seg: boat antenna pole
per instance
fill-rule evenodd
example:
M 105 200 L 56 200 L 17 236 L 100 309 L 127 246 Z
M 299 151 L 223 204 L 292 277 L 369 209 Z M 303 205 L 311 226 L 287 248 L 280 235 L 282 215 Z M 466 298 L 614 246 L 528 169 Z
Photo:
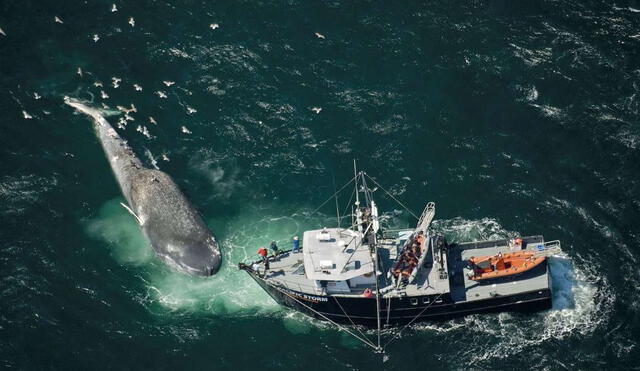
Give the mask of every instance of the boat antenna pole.
M 377 238 L 375 233 L 373 233 L 374 244 L 375 252 L 375 270 L 376 294 L 377 321 L 377 347 L 376 351 L 379 353 L 384 353 L 384 349 L 381 346 L 381 328 L 380 305 L 380 292 L 378 271 L 379 267 L 378 250 Z
M 359 192 L 358 187 L 358 174 L 356 168 L 356 161 L 354 158 L 353 162 L 354 168 L 354 178 L 355 194 L 356 198 L 355 205 L 355 210 L 357 229 L 359 232 L 363 232 L 362 229 L 362 220 L 361 218 L 362 214 L 360 210 Z
M 338 235 L 340 235 L 341 223 L 340 215 L 339 211 L 338 194 L 335 181 L 335 175 L 332 171 L 332 177 L 334 189 L 336 211 L 337 217 Z

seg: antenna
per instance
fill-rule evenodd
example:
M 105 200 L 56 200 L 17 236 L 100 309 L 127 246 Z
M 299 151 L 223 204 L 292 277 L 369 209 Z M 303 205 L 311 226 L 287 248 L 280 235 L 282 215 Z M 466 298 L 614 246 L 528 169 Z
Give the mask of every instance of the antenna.
M 339 211 L 338 194 L 335 181 L 335 175 L 332 171 L 332 177 L 334 189 L 336 212 L 337 216 L 337 220 L 338 232 L 340 234 L 341 225 L 341 221 Z
M 362 213 L 360 209 L 359 193 L 358 186 L 358 181 L 357 179 L 358 175 L 356 167 L 356 161 L 355 159 L 353 160 L 354 166 L 354 177 L 355 183 L 354 181 L 356 199 L 355 206 L 356 222 L 357 226 L 357 230 L 361 233 L 363 232 L 362 223 Z
M 357 175 L 356 164 L 356 160 L 355 158 L 353 159 L 354 173 L 355 185 L 356 205 L 359 206 L 359 199 L 358 188 Z

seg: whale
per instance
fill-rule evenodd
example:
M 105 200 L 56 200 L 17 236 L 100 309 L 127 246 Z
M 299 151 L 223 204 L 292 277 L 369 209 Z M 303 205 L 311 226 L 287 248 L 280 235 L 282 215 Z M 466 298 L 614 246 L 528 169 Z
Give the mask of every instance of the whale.
M 158 257 L 175 270 L 197 276 L 211 276 L 217 273 L 222 263 L 222 257 L 218 242 L 203 220 L 200 214 L 189 201 L 170 176 L 162 171 L 145 167 L 128 144 L 119 135 L 103 116 L 101 111 L 72 98 L 65 97 L 65 103 L 92 118 L 96 135 L 99 140 L 124 197 L 128 205 L 122 204 L 136 219 L 143 233 Z

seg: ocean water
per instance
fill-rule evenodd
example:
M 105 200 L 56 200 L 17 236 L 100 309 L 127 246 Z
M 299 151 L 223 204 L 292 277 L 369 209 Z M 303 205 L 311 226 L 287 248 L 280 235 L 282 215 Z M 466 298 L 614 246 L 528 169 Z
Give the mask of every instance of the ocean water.
M 114 1 L 98 1 L 0 1 L 0 105 L 0 369 L 336 369 L 637 369 L 640 334 L 640 226 L 640 1 L 365 1 Z M 563 255 L 552 258 L 554 308 L 534 315 L 502 313 L 413 326 L 387 348 L 388 362 L 338 329 L 280 307 L 235 265 L 273 239 L 286 247 L 292 235 L 333 222 L 334 205 L 314 210 L 352 175 L 352 159 L 417 214 L 429 200 L 437 203 L 436 227 L 454 241 L 537 234 L 562 241 Z M 63 104 L 63 96 L 78 97 L 103 110 L 114 127 L 122 116 L 112 114 L 118 105 L 138 108 L 121 132 L 142 160 L 169 173 L 201 212 L 221 243 L 225 261 L 218 275 L 204 280 L 173 272 L 157 260 L 130 215 L 119 204 L 123 199 L 88 120 Z M 394 226 L 407 227 L 415 220 L 379 191 L 378 202 Z

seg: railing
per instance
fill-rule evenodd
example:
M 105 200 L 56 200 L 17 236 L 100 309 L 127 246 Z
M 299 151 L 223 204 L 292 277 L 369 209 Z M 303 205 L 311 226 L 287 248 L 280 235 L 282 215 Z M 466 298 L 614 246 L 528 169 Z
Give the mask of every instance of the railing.
M 427 228 L 431 223 L 435 215 L 435 203 L 433 202 L 428 202 L 420 217 L 417 224 L 416 229 L 420 229 L 423 230 Z
M 254 254 L 246 257 L 241 260 L 240 263 L 247 265 L 251 265 L 255 263 L 261 263 L 263 262 L 263 258 L 260 254 L 256 253 Z M 293 250 L 291 249 L 287 250 L 279 250 L 279 255 L 281 255 L 287 253 L 289 253 Z M 271 261 L 276 255 L 271 254 L 271 252 L 268 253 L 272 255 L 267 255 L 267 258 Z M 303 251 L 302 245 L 300 245 L 299 252 Z
M 312 293 L 316 295 L 326 295 L 327 293 L 326 288 L 319 288 L 315 286 L 309 285 L 304 285 L 297 282 L 288 281 L 284 280 L 277 280 L 274 279 L 267 281 L 274 286 L 291 290 L 303 293 Z

